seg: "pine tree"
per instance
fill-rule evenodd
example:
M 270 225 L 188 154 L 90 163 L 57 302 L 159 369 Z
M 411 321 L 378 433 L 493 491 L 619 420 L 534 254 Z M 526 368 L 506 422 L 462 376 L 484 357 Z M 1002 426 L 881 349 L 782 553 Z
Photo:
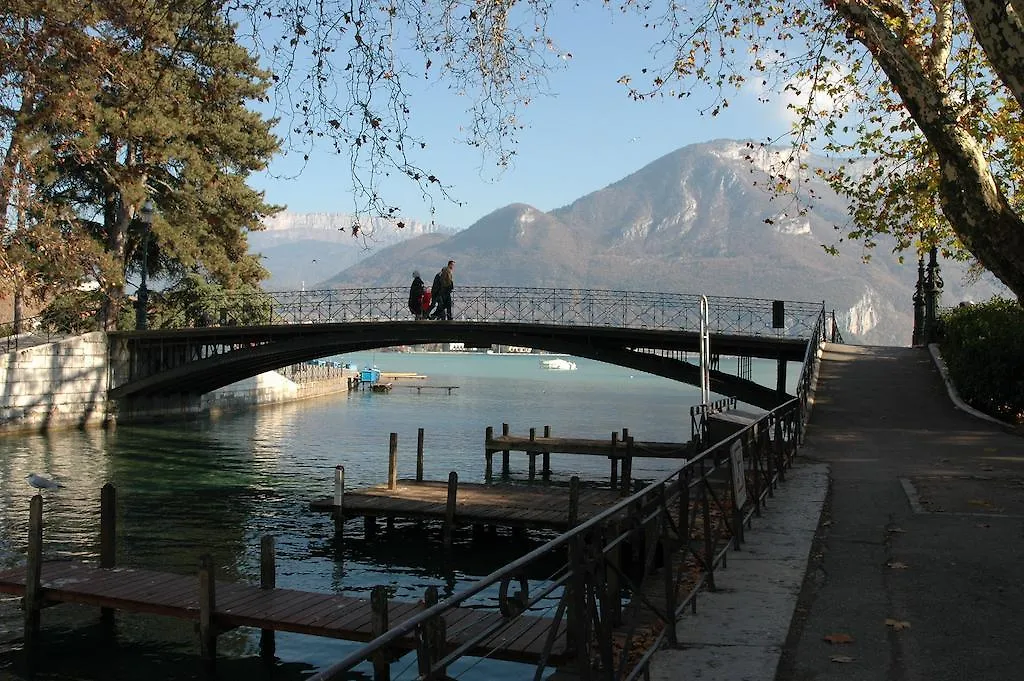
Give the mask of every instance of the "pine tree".
M 116 320 L 127 275 L 139 272 L 144 259 L 149 275 L 197 273 L 224 286 L 252 284 L 266 274 L 247 250 L 246 232 L 260 228 L 263 217 L 277 210 L 245 183 L 250 173 L 264 168 L 279 146 L 268 121 L 250 107 L 264 96 L 269 80 L 253 56 L 238 44 L 222 3 L 185 0 L 167 3 L 144 0 L 113 0 L 103 3 L 38 0 L 13 7 L 21 16 L 4 16 L 4 26 L 32 25 L 17 45 L 25 57 L 20 65 L 31 78 L 4 69 L 9 81 L 22 83 L 21 101 L 31 103 L 26 129 L 33 130 L 32 165 L 24 168 L 19 186 L 29 188 L 28 215 L 45 216 L 67 233 L 79 266 L 70 269 L 74 276 L 96 279 L 108 301 L 102 315 L 108 327 Z M 139 213 L 147 197 L 156 201 L 157 213 L 148 237 Z M 44 60 L 30 58 L 35 39 L 29 35 L 45 35 Z M 8 140 L 8 151 L 18 147 L 13 133 Z M 39 85 L 31 91 L 23 85 L 30 80 Z M 25 228 L 38 228 L 41 218 Z

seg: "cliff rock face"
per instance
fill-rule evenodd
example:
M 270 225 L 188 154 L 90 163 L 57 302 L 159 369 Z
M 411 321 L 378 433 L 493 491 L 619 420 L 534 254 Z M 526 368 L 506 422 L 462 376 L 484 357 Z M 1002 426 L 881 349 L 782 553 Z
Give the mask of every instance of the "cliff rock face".
M 900 345 L 910 343 L 913 316 L 912 299 L 917 271 L 912 255 L 901 265 L 890 244 L 881 241 L 866 262 L 861 244 L 842 243 L 840 257 L 827 255 L 821 245 L 837 242 L 836 225 L 847 224 L 846 204 L 821 185 L 811 186 L 818 198 L 811 211 L 802 211 L 789 199 L 772 197 L 767 188 L 773 153 L 735 141 L 723 140 L 680 148 L 610 185 L 548 213 L 518 202 L 489 214 L 465 230 L 452 234 L 426 233 L 378 251 L 350 266 L 338 265 L 316 285 L 332 287 L 407 284 L 413 269 L 419 269 L 427 279 L 450 258 L 457 260 L 457 284 L 521 287 L 576 287 L 696 293 L 711 295 L 824 302 L 835 312 L 846 337 L 853 342 Z M 967 297 L 976 300 L 989 298 L 999 287 L 989 279 L 966 291 L 961 285 L 962 267 L 944 261 L 942 274 L 946 282 L 943 303 L 949 306 Z

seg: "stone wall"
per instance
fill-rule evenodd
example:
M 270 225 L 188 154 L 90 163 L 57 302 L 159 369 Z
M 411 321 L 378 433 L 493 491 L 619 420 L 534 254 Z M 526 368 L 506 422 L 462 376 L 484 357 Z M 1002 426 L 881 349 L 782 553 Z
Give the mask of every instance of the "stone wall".
M 340 370 L 319 374 L 299 371 L 296 382 L 275 371 L 266 372 L 203 395 L 167 395 L 125 400 L 123 404 L 108 403 L 107 396 L 112 371 L 108 365 L 109 351 L 106 333 L 97 332 L 0 355 L 0 433 L 41 431 L 53 428 L 97 426 L 116 422 L 167 421 L 214 416 L 264 405 L 302 400 L 347 390 L 347 375 Z
M 105 333 L 94 332 L 85 335 L 23 349 L 0 355 L 0 432 L 36 431 L 62 427 L 83 427 L 103 424 L 108 415 L 107 394 L 109 382 L 107 337 Z

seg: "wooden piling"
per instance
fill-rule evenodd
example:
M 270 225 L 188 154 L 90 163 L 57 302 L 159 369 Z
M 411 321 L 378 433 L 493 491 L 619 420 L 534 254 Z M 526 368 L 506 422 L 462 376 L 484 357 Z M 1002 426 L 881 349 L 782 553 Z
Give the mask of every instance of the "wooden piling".
M 201 655 L 204 664 L 208 670 L 212 670 L 215 664 L 216 656 L 217 634 L 214 616 L 216 606 L 214 564 L 211 554 L 203 554 L 200 559 L 199 576 L 199 628 Z
M 569 530 L 578 524 L 579 504 L 580 480 L 578 476 L 573 476 L 570 480 L 569 493 L 569 502 L 568 517 L 567 521 Z
M 626 497 L 631 493 L 632 487 L 631 471 L 632 463 L 633 441 L 632 435 L 624 437 L 625 447 L 625 455 L 622 462 L 621 496 Z
M 487 426 L 485 430 L 485 460 L 486 464 L 485 469 L 485 482 L 491 482 L 493 477 L 493 456 L 494 450 L 487 448 L 486 443 L 490 442 L 493 438 L 493 426 Z
M 420 482 L 423 481 L 424 471 L 424 428 L 420 427 L 417 432 L 417 447 L 416 470 L 416 480 Z
M 509 460 L 510 456 L 510 450 L 506 449 L 502 451 L 502 477 L 508 477 L 510 472 L 510 464 Z M 502 427 L 502 436 L 509 436 L 509 424 L 503 422 Z
M 417 638 L 417 662 L 419 677 L 427 681 L 432 681 L 446 678 L 446 668 L 431 669 L 442 658 L 447 647 L 446 638 L 446 624 L 443 616 L 439 615 L 424 622 L 420 626 Z M 430 586 L 425 589 L 423 602 L 424 609 L 428 609 L 438 603 L 438 592 L 436 586 Z
M 364 515 L 364 539 L 369 540 L 376 538 L 376 516 Z
M 444 524 L 443 529 L 443 541 L 445 549 L 450 549 L 452 544 L 455 525 L 455 518 L 457 498 L 458 474 L 453 470 L 449 475 L 447 493 L 447 499 Z
M 260 552 L 260 588 L 266 590 L 272 590 L 276 588 L 275 536 L 271 535 L 265 535 L 261 537 Z M 263 660 L 273 661 L 275 657 L 276 646 L 275 633 L 273 629 L 262 629 L 260 639 L 260 653 Z
M 546 451 L 543 454 L 542 471 L 542 475 L 545 480 L 549 479 L 551 471 L 550 462 L 550 452 Z M 551 425 L 544 425 L 544 438 L 551 438 Z
M 616 489 L 618 485 L 618 460 L 616 457 L 616 451 L 618 444 L 618 433 L 614 431 L 611 435 L 611 455 L 609 456 L 611 469 L 610 474 L 610 485 L 612 489 Z
M 532 480 L 536 477 L 536 463 L 537 451 L 530 451 L 527 452 L 529 463 L 529 479 Z M 536 439 L 536 428 L 531 427 L 529 430 L 529 440 L 533 443 Z
M 343 515 L 344 501 L 345 470 L 343 465 L 337 465 L 335 469 L 334 484 L 334 502 L 335 512 L 339 515 Z
M 101 489 L 100 518 L 100 567 L 105 568 L 113 568 L 116 564 L 116 492 L 114 486 L 110 483 L 105 483 Z M 115 621 L 115 610 L 111 608 L 101 608 L 101 629 L 108 638 L 113 636 Z
M 387 632 L 389 628 L 389 601 L 386 586 L 379 585 L 372 588 L 371 595 L 371 632 L 374 639 Z M 373 654 L 372 661 L 375 681 L 390 681 L 390 653 L 386 650 L 381 650 Z
M 42 567 L 42 520 L 43 500 L 41 494 L 35 494 L 30 501 L 30 510 L 25 589 L 23 602 L 24 620 L 24 648 L 26 655 L 26 671 L 30 677 L 34 674 L 38 657 L 40 626 L 40 612 L 42 605 L 41 571 Z
M 397 433 L 391 432 L 389 439 L 389 456 L 388 489 L 393 490 L 397 488 L 397 477 L 398 473 L 397 468 Z

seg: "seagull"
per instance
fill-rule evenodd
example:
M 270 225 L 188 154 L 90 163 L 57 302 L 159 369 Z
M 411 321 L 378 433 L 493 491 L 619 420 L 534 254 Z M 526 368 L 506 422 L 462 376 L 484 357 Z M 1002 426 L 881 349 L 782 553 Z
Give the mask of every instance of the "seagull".
M 64 487 L 60 483 L 34 473 L 29 473 L 25 478 L 26 482 L 31 486 L 38 489 L 58 489 Z

